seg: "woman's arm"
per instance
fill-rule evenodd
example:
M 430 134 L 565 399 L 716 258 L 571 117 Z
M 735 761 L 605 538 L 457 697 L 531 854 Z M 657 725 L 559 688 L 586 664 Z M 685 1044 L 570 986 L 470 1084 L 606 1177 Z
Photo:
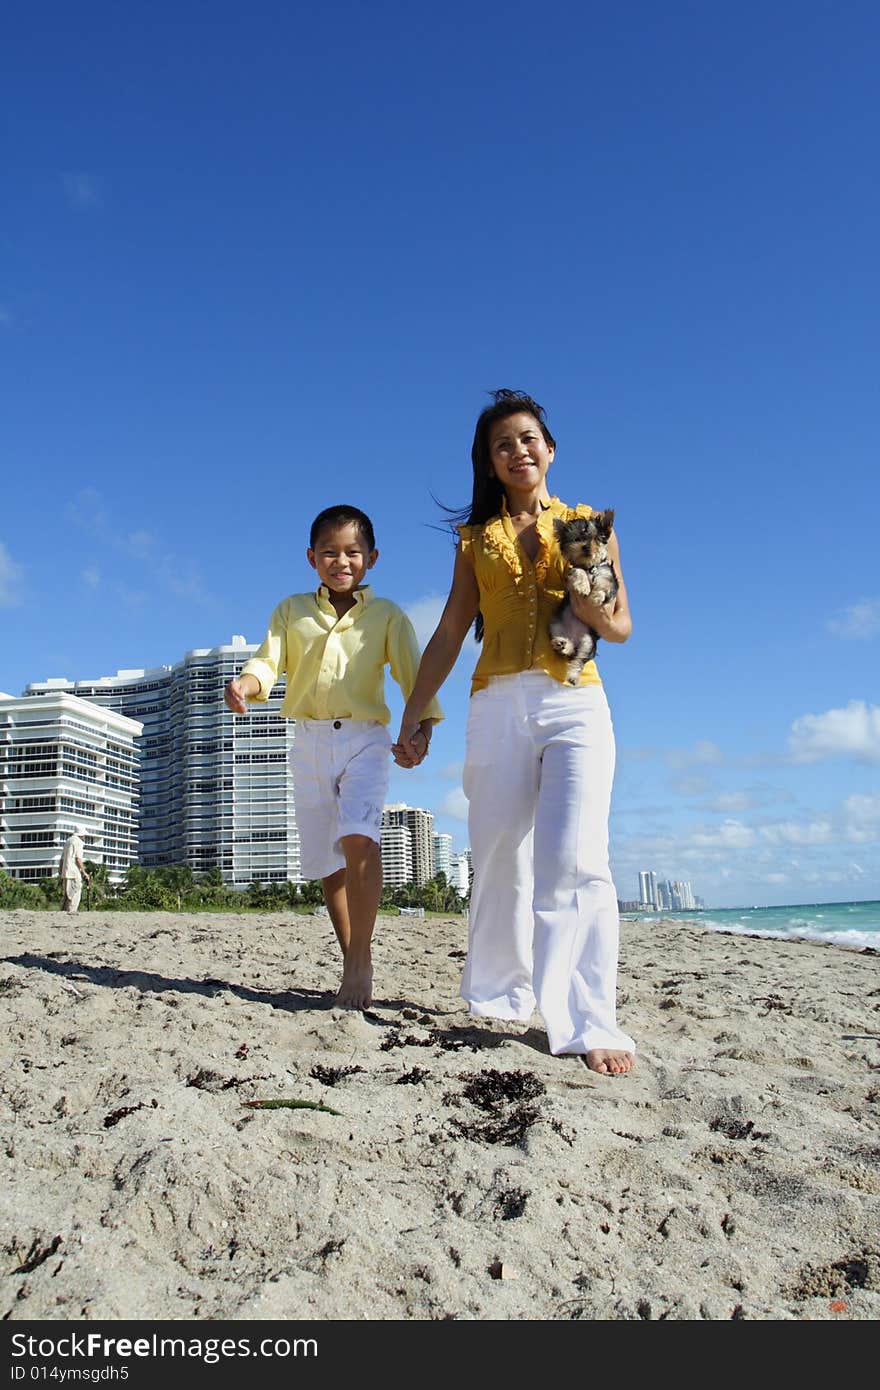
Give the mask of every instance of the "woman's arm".
M 570 594 L 571 604 L 576 617 L 587 624 L 599 637 L 607 641 L 619 643 L 625 642 L 632 633 L 632 622 L 620 560 L 619 545 L 616 533 L 612 531 L 607 544 L 608 559 L 613 563 L 619 586 L 615 601 L 605 605 L 592 604 L 589 599 L 575 593 Z
M 437 627 L 423 653 L 413 688 L 405 707 L 396 744 L 393 749 L 395 760 L 404 766 L 413 766 L 422 760 L 427 751 L 421 738 L 414 746 L 412 741 L 420 722 L 422 713 L 434 697 L 453 668 L 465 637 L 479 610 L 479 592 L 472 562 L 458 545 L 450 593 Z

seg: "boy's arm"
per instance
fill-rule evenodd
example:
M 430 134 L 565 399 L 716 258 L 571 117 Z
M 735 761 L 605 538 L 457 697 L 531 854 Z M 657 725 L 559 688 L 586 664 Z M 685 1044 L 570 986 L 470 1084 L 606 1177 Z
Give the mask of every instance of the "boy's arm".
M 273 611 L 267 632 L 259 649 L 244 665 L 241 672 L 228 683 L 224 693 L 225 704 L 235 713 L 244 714 L 250 701 L 263 702 L 267 701 L 280 672 L 286 670 L 287 650 L 285 605 L 281 604 Z

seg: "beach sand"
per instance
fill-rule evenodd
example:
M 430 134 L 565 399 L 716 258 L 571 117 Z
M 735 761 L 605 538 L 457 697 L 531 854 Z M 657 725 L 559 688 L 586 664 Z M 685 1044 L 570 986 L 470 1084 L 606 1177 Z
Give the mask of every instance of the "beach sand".
M 551 1058 L 542 1028 L 469 1020 L 457 991 L 467 933 L 462 919 L 382 917 L 376 930 L 376 1003 L 367 1016 L 330 1007 L 339 967 L 328 919 L 284 914 L 46 913 L 0 912 L 4 1179 L 0 1208 L 2 1317 L 14 1320 L 181 1319 L 874 1319 L 880 1315 L 880 973 L 877 955 L 812 944 L 717 934 L 663 921 L 622 925 L 619 1019 L 640 1043 L 636 1070 L 625 1078 L 596 1077 L 577 1058 Z M 249 1108 L 256 1099 L 309 1101 L 327 1108 Z

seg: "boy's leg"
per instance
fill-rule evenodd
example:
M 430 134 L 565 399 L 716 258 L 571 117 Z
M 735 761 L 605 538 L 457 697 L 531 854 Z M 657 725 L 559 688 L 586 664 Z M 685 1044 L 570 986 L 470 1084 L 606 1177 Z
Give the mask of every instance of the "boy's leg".
M 348 917 L 345 896 L 345 864 L 341 849 L 335 845 L 337 810 L 332 736 L 326 724 L 302 719 L 297 722 L 295 741 L 289 756 L 289 763 L 294 782 L 294 796 L 300 841 L 300 869 L 305 880 L 320 879 L 324 897 L 337 939 L 344 955 L 348 940 Z
M 382 887 L 382 871 L 380 847 L 375 840 L 361 833 L 341 836 L 340 843 L 346 858 L 343 890 L 347 903 L 350 935 L 347 949 L 344 953 L 343 978 L 335 1001 L 338 1006 L 359 1009 L 368 1008 L 372 1001 L 372 972 L 371 943 Z
M 321 879 L 324 899 L 343 957 L 346 955 L 350 939 L 350 923 L 346 889 L 346 869 L 342 868 Z
M 344 955 L 343 978 L 335 1001 L 338 1006 L 359 1009 L 367 1008 L 372 1001 L 372 973 L 371 944 L 382 887 L 382 870 L 380 844 L 382 812 L 388 785 L 390 736 L 383 725 L 353 721 L 350 726 L 339 730 L 337 765 L 338 771 L 337 838 L 335 846 L 345 857 L 344 888 L 350 937 Z

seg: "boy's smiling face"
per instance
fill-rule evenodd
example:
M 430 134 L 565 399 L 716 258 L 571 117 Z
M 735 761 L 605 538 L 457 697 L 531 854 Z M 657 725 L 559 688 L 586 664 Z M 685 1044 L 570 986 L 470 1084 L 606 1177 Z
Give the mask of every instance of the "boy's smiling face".
M 375 563 L 378 558 L 378 550 L 370 550 L 357 523 L 349 522 L 337 527 L 325 527 L 318 535 L 314 549 L 307 549 L 307 558 L 322 582 L 333 594 L 350 594 L 360 585 L 366 573 Z

